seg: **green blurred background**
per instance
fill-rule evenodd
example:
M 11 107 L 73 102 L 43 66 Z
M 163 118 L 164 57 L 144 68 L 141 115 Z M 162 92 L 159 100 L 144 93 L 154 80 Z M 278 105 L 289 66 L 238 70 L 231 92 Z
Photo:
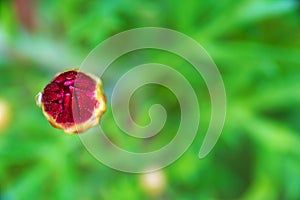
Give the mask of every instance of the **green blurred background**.
M 43 1 L 1 0 L 0 5 L 0 200 L 25 199 L 207 199 L 292 199 L 300 199 L 300 59 L 300 16 L 299 1 L 287 0 L 226 0 L 222 1 L 174 0 L 159 1 L 133 0 L 79 1 L 63 0 Z M 224 80 L 228 98 L 226 123 L 221 137 L 213 151 L 205 159 L 199 160 L 197 155 L 210 118 L 210 102 L 206 87 L 200 76 L 196 76 L 191 66 L 176 56 L 155 51 L 145 50 L 119 59 L 127 68 L 134 67 L 132 63 L 156 62 L 166 64 L 178 70 L 190 81 L 198 95 L 201 112 L 200 130 L 193 144 L 183 156 L 170 166 L 152 174 L 129 174 L 116 171 L 100 163 L 87 152 L 76 135 L 68 135 L 50 126 L 35 103 L 34 97 L 52 78 L 57 72 L 80 64 L 88 53 L 99 43 L 109 37 L 124 30 L 146 26 L 156 26 L 174 29 L 191 37 L 203 45 L 217 64 Z M 173 94 L 165 88 L 157 86 L 145 86 L 136 92 L 132 101 L 133 116 L 138 123 L 145 124 L 149 123 L 148 108 L 154 103 L 160 103 L 166 107 L 169 117 L 165 127 L 159 136 L 148 141 L 145 151 L 153 150 L 163 146 L 171 140 L 178 127 L 180 117 L 179 106 Z M 109 108 L 102 120 L 102 125 L 116 144 L 129 150 L 138 150 L 144 143 L 126 136 L 116 127 Z M 109 95 L 113 83 L 125 69 L 115 67 L 103 77 L 104 89 Z

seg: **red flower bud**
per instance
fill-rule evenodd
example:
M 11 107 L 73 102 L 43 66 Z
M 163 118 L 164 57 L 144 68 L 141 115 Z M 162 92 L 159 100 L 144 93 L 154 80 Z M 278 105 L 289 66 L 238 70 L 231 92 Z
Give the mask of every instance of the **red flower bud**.
M 98 125 L 100 121 L 100 118 L 106 109 L 106 99 L 102 89 L 102 83 L 100 79 L 93 75 L 84 73 L 74 69 L 60 73 L 44 88 L 43 92 L 38 94 L 36 98 L 38 105 L 42 107 L 43 113 L 52 126 L 63 130 L 69 134 L 83 132 L 89 128 Z

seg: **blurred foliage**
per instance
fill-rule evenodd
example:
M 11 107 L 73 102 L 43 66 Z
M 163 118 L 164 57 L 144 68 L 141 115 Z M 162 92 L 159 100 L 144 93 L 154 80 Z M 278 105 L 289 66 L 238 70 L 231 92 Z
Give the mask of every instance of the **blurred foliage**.
M 300 16 L 299 1 L 289 0 L 234 0 L 214 1 L 180 0 L 152 1 L 143 0 L 81 1 L 62 0 L 44 1 L 1 0 L 0 5 L 0 173 L 0 199 L 199 199 L 300 199 L 300 92 Z M 114 69 L 103 78 L 105 92 L 109 93 L 114 82 L 124 70 L 138 64 L 150 61 L 167 64 L 177 69 L 190 80 L 198 94 L 202 119 L 198 136 L 187 152 L 178 160 L 170 166 L 160 171 L 157 180 L 164 181 L 165 185 L 158 182 L 156 192 L 143 176 L 118 172 L 103 165 L 93 158 L 82 145 L 78 137 L 66 135 L 50 126 L 34 102 L 34 97 L 57 72 L 63 69 L 78 66 L 85 57 L 95 46 L 108 37 L 125 30 L 144 26 L 156 26 L 170 28 L 186 34 L 201 43 L 216 62 L 222 74 L 227 92 L 228 104 L 227 119 L 223 133 L 214 150 L 204 160 L 199 160 L 197 156 L 210 116 L 210 101 L 204 82 L 194 75 L 192 68 L 178 58 L 158 52 L 136 52 L 135 57 L 140 54 L 139 59 L 131 62 L 131 55 L 118 62 L 124 63 L 124 68 Z M 149 121 L 147 113 L 149 107 L 158 102 L 166 106 L 169 116 L 165 129 L 150 144 L 145 151 L 157 149 L 171 140 L 179 122 L 178 103 L 173 95 L 164 88 L 153 86 L 145 86 L 136 92 L 134 107 L 140 111 L 133 114 L 139 124 L 145 124 Z M 125 136 L 115 127 L 110 110 L 103 116 L 102 125 L 117 144 L 129 150 L 138 150 L 143 143 Z

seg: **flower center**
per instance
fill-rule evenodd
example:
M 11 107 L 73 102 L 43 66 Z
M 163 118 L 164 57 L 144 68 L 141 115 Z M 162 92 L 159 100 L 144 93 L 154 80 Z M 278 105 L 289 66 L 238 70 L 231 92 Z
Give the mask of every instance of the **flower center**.
M 68 126 L 84 122 L 89 119 L 90 119 L 97 104 L 95 97 L 96 82 L 92 78 L 88 76 L 83 73 L 72 70 L 63 73 L 58 76 L 47 85 L 44 90 L 42 94 L 42 102 L 44 106 L 45 111 L 56 120 L 57 123 L 64 124 Z

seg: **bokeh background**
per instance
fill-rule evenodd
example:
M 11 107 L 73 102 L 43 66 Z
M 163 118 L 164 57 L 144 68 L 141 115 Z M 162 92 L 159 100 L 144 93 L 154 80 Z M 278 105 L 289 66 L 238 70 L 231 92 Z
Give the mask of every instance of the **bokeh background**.
M 289 0 L 226 0 L 222 1 L 174 0 L 159 1 L 135 0 L 92 1 L 68 0 L 39 1 L 34 0 L 1 0 L 0 5 L 0 200 L 27 199 L 212 199 L 292 199 L 300 199 L 300 18 L 299 1 Z M 210 118 L 210 100 L 205 84 L 194 72 L 192 68 L 180 58 L 166 53 L 148 50 L 132 53 L 119 59 L 119 63 L 103 76 L 105 93 L 110 94 L 114 83 L 123 72 L 137 64 L 148 62 L 156 62 L 168 65 L 179 71 L 190 81 L 198 95 L 201 112 L 201 119 L 199 132 L 194 142 L 185 154 L 170 166 L 151 174 L 129 174 L 116 171 L 100 163 L 86 151 L 77 135 L 67 135 L 49 125 L 41 111 L 35 104 L 35 96 L 52 78 L 58 71 L 79 65 L 90 51 L 99 43 L 109 37 L 124 30 L 147 26 L 155 26 L 169 28 L 182 32 L 199 42 L 210 54 L 218 66 L 223 78 L 227 93 L 227 117 L 223 133 L 215 148 L 206 158 L 199 160 L 197 156 Z M 110 107 L 102 120 L 102 125 L 110 137 L 115 143 L 128 150 L 147 151 L 156 149 L 165 145 L 172 139 L 178 127 L 180 117 L 179 106 L 174 95 L 164 87 L 148 85 L 137 91 L 131 100 L 131 110 L 136 121 L 142 125 L 149 123 L 148 108 L 154 103 L 161 103 L 167 109 L 169 117 L 165 127 L 158 136 L 143 142 L 125 136 L 114 123 Z

